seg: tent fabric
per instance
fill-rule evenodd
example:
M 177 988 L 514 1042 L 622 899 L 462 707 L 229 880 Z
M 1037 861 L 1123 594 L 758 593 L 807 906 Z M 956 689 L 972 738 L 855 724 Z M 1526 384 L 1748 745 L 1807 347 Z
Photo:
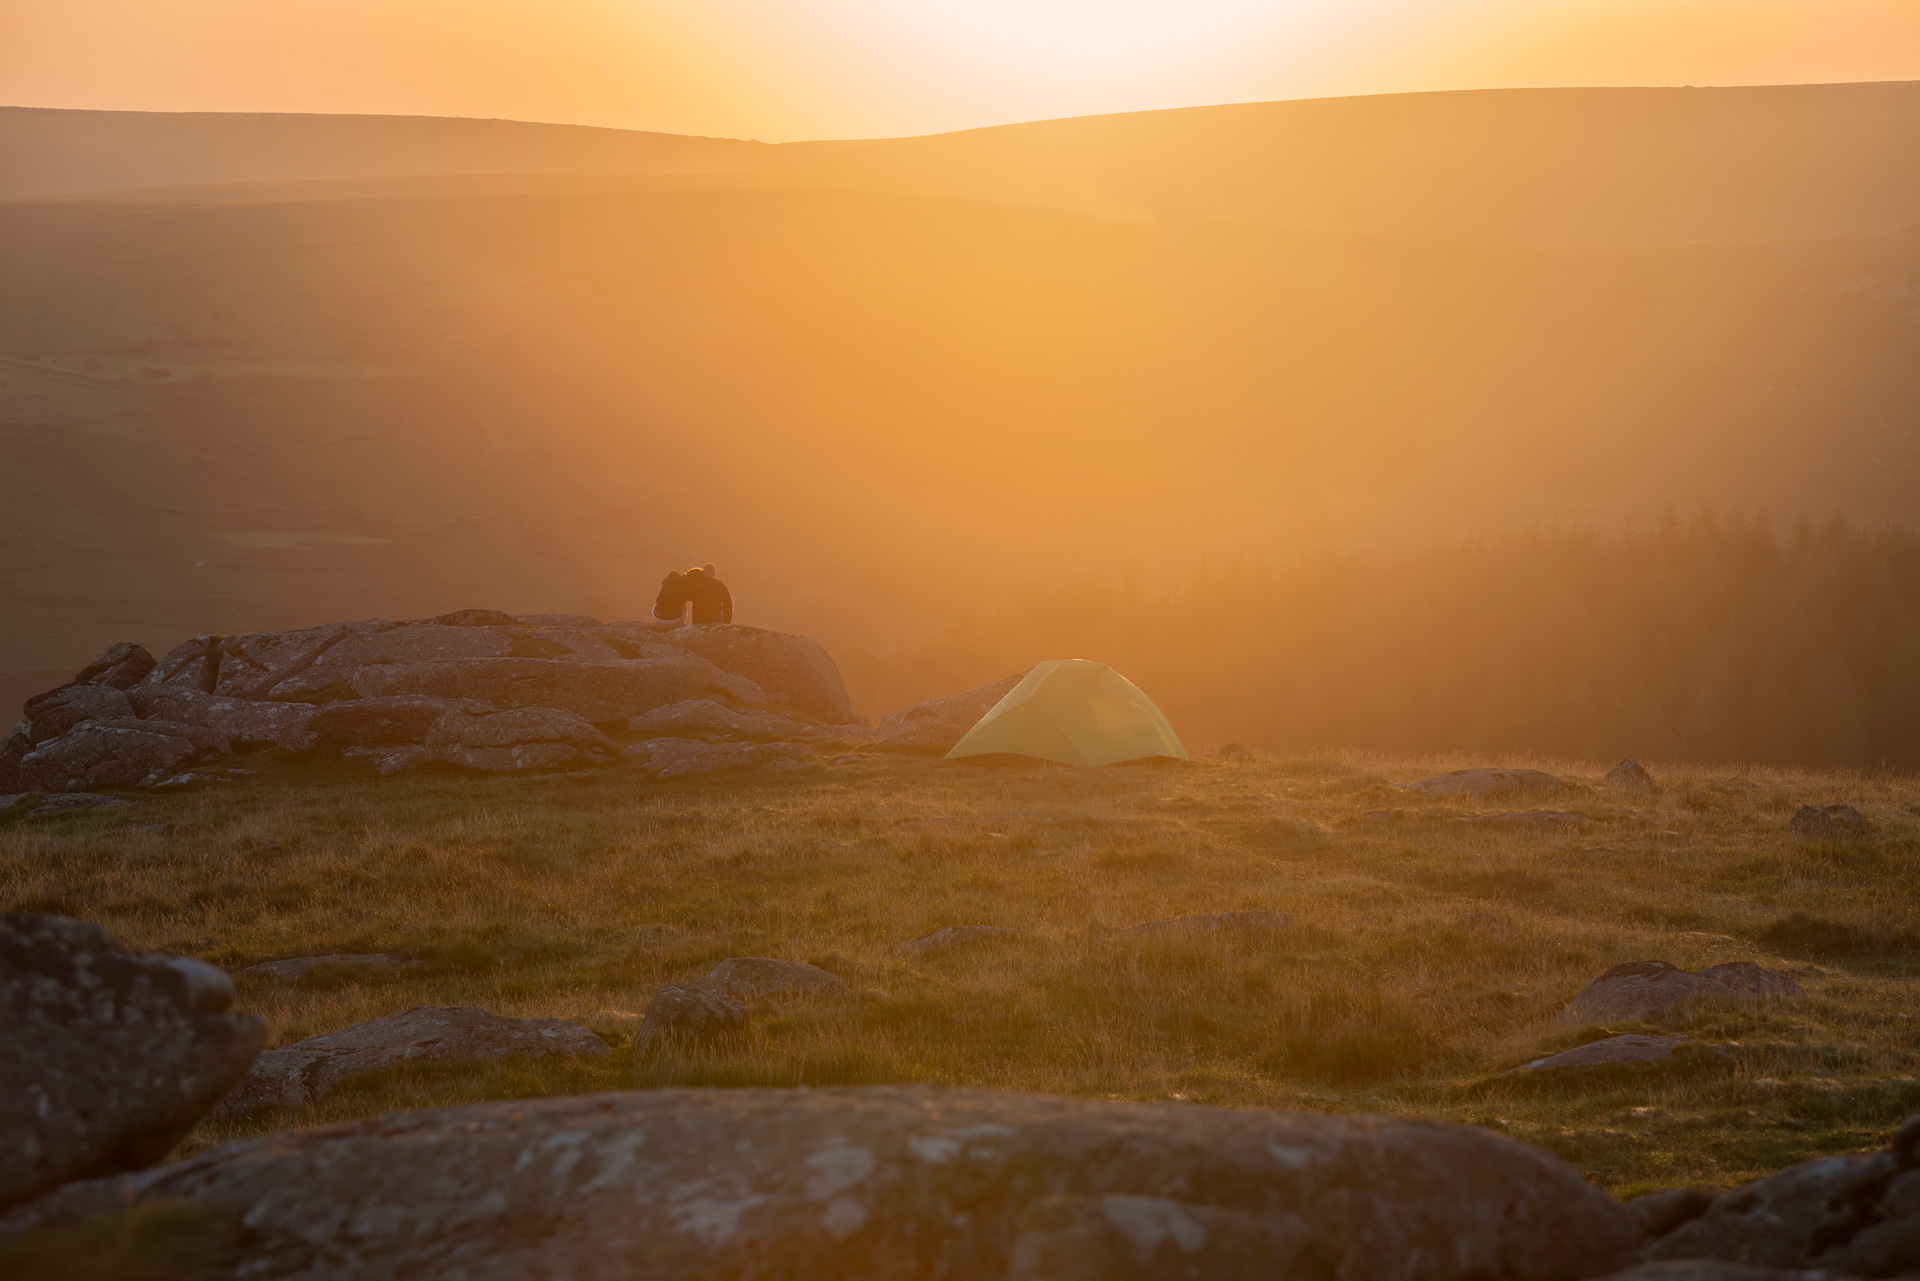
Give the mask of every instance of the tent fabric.
M 1074 766 L 1091 767 L 1153 757 L 1188 759 L 1188 755 L 1166 718 L 1141 690 L 1108 666 L 1085 659 L 1042 661 L 948 752 L 947 759 L 996 754 L 1023 755 Z

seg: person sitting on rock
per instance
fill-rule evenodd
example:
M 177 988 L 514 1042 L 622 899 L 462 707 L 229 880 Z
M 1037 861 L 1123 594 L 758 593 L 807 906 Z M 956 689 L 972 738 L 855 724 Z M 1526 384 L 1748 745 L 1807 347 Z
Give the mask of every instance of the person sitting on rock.
M 678 571 L 672 571 L 664 578 L 653 608 L 653 620 L 658 626 L 677 627 L 682 624 L 683 616 L 691 599 L 688 577 Z
M 687 590 L 692 606 L 692 623 L 699 624 L 732 623 L 733 603 L 729 589 L 716 577 L 714 565 L 710 563 L 702 567 L 692 568 L 686 571 Z

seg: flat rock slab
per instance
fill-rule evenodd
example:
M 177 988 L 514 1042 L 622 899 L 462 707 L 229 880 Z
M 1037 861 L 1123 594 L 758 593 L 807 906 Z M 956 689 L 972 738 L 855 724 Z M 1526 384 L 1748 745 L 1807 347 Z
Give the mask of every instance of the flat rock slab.
M 746 1001 L 768 996 L 796 997 L 845 993 L 848 989 L 844 980 L 832 972 L 806 963 L 766 958 L 730 958 L 719 962 L 704 980 L 737 1000 Z
M 24 817 L 49 817 L 59 815 L 133 806 L 134 802 L 122 798 L 93 793 L 73 792 L 47 795 L 33 808 L 26 811 Z M 0 795 L 0 811 L 4 811 L 33 793 Z
M 235 1117 L 270 1108 L 299 1106 L 322 1098 L 347 1077 L 405 1062 L 450 1063 L 520 1056 L 583 1055 L 598 1057 L 611 1053 L 605 1042 L 583 1027 L 558 1019 L 512 1019 L 470 1007 L 427 1007 L 420 1007 L 305 1040 L 260 1055 L 246 1075 L 220 1103 L 220 1114 Z
M 1139 924 L 1117 932 L 1119 937 L 1168 936 L 1203 935 L 1242 932 L 1269 932 L 1292 927 L 1293 917 L 1283 911 L 1249 910 L 1215 914 L 1201 914 Z
M 254 1281 L 408 1277 L 412 1281 L 523 1281 L 526 1277 L 667 1281 L 730 1277 L 920 1277 L 961 1281 L 1171 1277 L 1314 1277 L 1411 1281 L 1570 1281 L 1620 1265 L 1636 1239 L 1626 1210 L 1557 1158 L 1482 1129 L 1448 1123 L 1052 1098 L 986 1091 L 883 1087 L 809 1090 L 661 1090 L 488 1103 L 289 1133 L 201 1153 L 158 1171 L 67 1188 L 9 1218 L 0 1229 L 66 1222 L 103 1209 L 170 1198 L 240 1214 L 249 1229 L 243 1273 Z
M 394 969 L 417 963 L 420 958 L 394 954 L 336 954 L 332 955 L 284 959 L 245 967 L 241 973 L 284 980 L 294 980 L 321 966 L 355 966 L 382 969 Z
M 1437 797 L 1466 797 L 1475 799 L 1518 794 L 1546 794 L 1564 790 L 1565 782 L 1554 776 L 1537 770 L 1476 768 L 1448 772 L 1411 783 L 1399 785 L 1400 789 Z
M 1746 961 L 1725 963 L 1697 971 L 1687 971 L 1664 960 L 1616 965 L 1591 982 L 1562 1012 L 1563 1021 L 1600 1024 L 1643 1018 L 1669 1008 L 1699 999 L 1795 999 L 1805 995 L 1803 988 L 1790 977 Z
M 1705 1211 L 1647 1244 L 1645 1256 L 1654 1261 L 1722 1260 L 1726 1263 L 1781 1270 L 1813 1269 L 1846 1277 L 1876 1278 L 1914 1275 L 1920 1267 L 1920 1117 L 1911 1117 L 1901 1126 L 1889 1148 L 1870 1155 L 1814 1159 L 1717 1197 Z
M 1572 1069 L 1655 1063 L 1669 1059 L 1677 1048 L 1688 1042 L 1686 1038 L 1630 1034 L 1611 1037 L 1538 1059 L 1512 1070 L 1511 1075 Z
M 98 926 L 57 916 L 0 913 L 0 1154 L 0 1209 L 65 1182 L 138 1168 L 161 1159 L 245 1072 L 264 1040 L 265 1024 L 255 1015 L 227 1013 L 234 989 L 221 970 L 191 957 L 127 950 Z
M 1024 935 L 1026 931 L 1004 927 L 979 925 L 945 927 L 909 941 L 896 950 L 895 956 L 906 958 L 917 958 L 935 955 L 958 948 L 974 945 L 994 939 Z

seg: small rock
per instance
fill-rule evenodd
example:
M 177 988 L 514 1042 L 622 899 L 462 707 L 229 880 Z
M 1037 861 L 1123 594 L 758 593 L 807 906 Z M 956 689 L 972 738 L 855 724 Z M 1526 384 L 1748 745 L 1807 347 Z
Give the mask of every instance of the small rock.
M 805 963 L 764 958 L 730 958 L 720 962 L 708 975 L 705 982 L 738 1000 L 746 1001 L 772 995 L 795 997 L 847 992 L 845 980 L 827 970 Z
M 66 1182 L 140 1168 L 161 1160 L 242 1073 L 260 1049 L 266 1027 L 256 1015 L 228 1013 L 233 985 L 219 969 L 193 958 L 125 949 L 99 926 L 56 916 L 0 913 L 0 1153 L 0 1210 Z
M 1843 803 L 1820 808 L 1803 805 L 1790 820 L 1789 829 L 1794 835 L 1814 839 L 1846 839 L 1862 835 L 1870 826 L 1865 818 L 1852 807 Z
M 636 1054 L 648 1054 L 669 1038 L 697 1041 L 709 1041 L 744 1032 L 748 1022 L 748 1009 L 742 1002 L 713 984 L 706 982 L 669 983 L 656 993 L 646 1012 L 634 1041 Z
M 1254 759 L 1254 754 L 1238 742 L 1226 744 L 1218 750 L 1217 755 L 1221 760 L 1249 760 Z
M 1642 765 L 1630 759 L 1623 759 L 1610 769 L 1604 780 L 1606 786 L 1629 791 L 1648 792 L 1655 790 L 1655 785 L 1651 775 Z
M 1700 999 L 1794 999 L 1806 995 L 1800 985 L 1789 977 L 1747 961 L 1725 963 L 1691 973 L 1666 961 L 1654 960 L 1616 965 L 1591 982 L 1562 1012 L 1562 1019 L 1569 1022 L 1598 1024 L 1639 1019 L 1687 1002 Z
M 416 964 L 419 958 L 395 954 L 336 954 L 323 956 L 293 958 L 261 963 L 246 967 L 239 972 L 284 980 L 296 980 L 319 966 L 356 966 L 391 969 Z
M 323 1098 L 347 1077 L 404 1062 L 448 1063 L 522 1056 L 584 1055 L 597 1058 L 611 1053 L 605 1042 L 582 1026 L 558 1019 L 512 1019 L 475 1008 L 424 1006 L 308 1039 L 261 1054 L 244 1077 L 220 1103 L 218 1115 L 240 1116 L 275 1107 L 297 1107 Z
M 1563 790 L 1565 783 L 1556 777 L 1538 770 L 1475 768 L 1448 772 L 1411 783 L 1399 785 L 1401 789 L 1432 796 L 1482 798 L 1516 794 L 1551 793 Z
M 1651 1063 L 1667 1060 L 1678 1047 L 1686 1042 L 1686 1038 L 1628 1034 L 1604 1039 L 1533 1061 L 1511 1071 L 1507 1075 L 1553 1071 L 1567 1069 Z
M 114 645 L 75 675 L 73 681 L 80 684 L 98 684 L 126 691 L 138 684 L 155 668 L 156 662 L 151 653 L 142 646 L 128 642 Z
M 1003 927 L 980 925 L 944 927 L 909 941 L 896 950 L 895 956 L 906 958 L 918 958 L 930 956 L 995 938 L 1023 935 L 1027 931 Z
M 1202 914 L 1145 923 L 1118 931 L 1116 937 L 1217 933 L 1239 931 L 1272 931 L 1292 927 L 1293 917 L 1287 912 L 1261 910 L 1245 910 L 1216 914 Z

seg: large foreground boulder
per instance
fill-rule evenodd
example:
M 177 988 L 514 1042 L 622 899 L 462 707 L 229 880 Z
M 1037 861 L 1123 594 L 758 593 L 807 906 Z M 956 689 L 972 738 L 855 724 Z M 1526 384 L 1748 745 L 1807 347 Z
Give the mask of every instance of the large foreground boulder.
M 1023 675 L 1014 675 L 995 682 L 898 710 L 883 718 L 876 727 L 872 747 L 881 751 L 935 754 L 943 755 L 954 747 L 978 721 L 1021 682 Z
M 1612 967 L 1589 984 L 1563 1009 L 1563 1021 L 1599 1024 L 1645 1018 L 1666 1009 L 1701 999 L 1747 1000 L 1800 998 L 1805 991 L 1790 977 L 1747 961 L 1726 963 L 1690 972 L 1663 960 L 1626 963 Z
M 1920 1115 L 1901 1126 L 1889 1148 L 1870 1155 L 1825 1158 L 1809 1161 L 1715 1198 L 1704 1211 L 1653 1241 L 1644 1252 L 1652 1260 L 1713 1259 L 1771 1269 L 1815 1269 L 1848 1277 L 1879 1278 L 1920 1274 Z
M 159 1160 L 246 1070 L 261 1046 L 265 1028 L 258 1016 L 227 1013 L 234 989 L 222 971 L 192 958 L 127 950 L 97 926 L 53 915 L 0 914 L 0 1154 L 0 1209 L 69 1181 L 137 1169 Z
M 252 1279 L 404 1276 L 416 1281 L 518 1281 L 530 1277 L 671 1281 L 727 1277 L 920 1277 L 962 1281 L 1056 1278 L 1336 1278 L 1353 1281 L 1575 1281 L 1622 1262 L 1635 1237 L 1627 1211 L 1557 1158 L 1482 1129 L 1445 1123 L 1051 1098 L 985 1091 L 885 1087 L 811 1090 L 665 1090 L 511 1101 L 397 1114 L 215 1149 L 154 1172 L 67 1188 L 11 1217 L 8 1228 L 68 1221 L 104 1209 L 169 1199 L 240 1215 L 248 1229 L 244 1274 Z
M 276 1107 L 296 1107 L 322 1098 L 347 1077 L 405 1062 L 448 1063 L 521 1056 L 584 1055 L 602 1057 L 611 1053 L 607 1044 L 589 1030 L 559 1019 L 513 1019 L 471 1007 L 419 1007 L 262 1053 L 220 1106 L 221 1115 L 241 1115 Z
M 768 692 L 783 696 L 796 710 L 829 724 L 848 724 L 856 721 L 842 676 L 828 652 L 812 638 L 733 624 L 693 625 L 654 634 L 657 639 L 705 659 L 719 669 L 748 678 Z

